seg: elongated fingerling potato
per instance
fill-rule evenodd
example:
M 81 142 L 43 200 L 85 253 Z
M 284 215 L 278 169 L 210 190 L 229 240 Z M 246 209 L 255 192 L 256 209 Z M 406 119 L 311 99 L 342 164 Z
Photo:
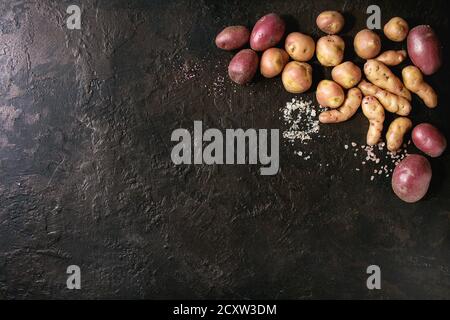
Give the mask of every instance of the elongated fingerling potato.
M 381 138 L 383 127 L 383 125 L 385 118 L 384 108 L 376 98 L 372 96 L 366 96 L 362 102 L 362 109 L 364 114 L 369 121 L 369 127 L 367 135 L 367 145 L 372 146 L 378 144 Z
M 379 61 L 383 63 L 388 66 L 396 66 L 400 64 L 407 58 L 407 54 L 406 50 L 397 50 L 399 51 L 392 50 L 388 50 L 379 55 L 375 60 Z
M 405 117 L 399 117 L 392 122 L 389 127 L 386 137 L 387 147 L 389 151 L 393 152 L 398 151 L 401 147 L 403 143 L 404 135 L 412 129 L 412 123 L 410 119 Z
M 404 85 L 405 83 L 406 88 L 410 90 L 419 96 L 424 102 L 427 107 L 431 108 L 435 108 L 438 103 L 438 97 L 435 91 L 429 84 L 424 81 L 423 76 L 421 72 L 418 67 L 412 66 L 408 66 L 402 70 L 402 74 Z
M 357 111 L 361 105 L 362 99 L 362 95 L 361 91 L 357 88 L 353 88 L 348 91 L 347 96 L 342 106 L 337 109 L 326 111 L 321 113 L 318 120 L 322 123 L 337 123 L 344 122 L 351 118 Z
M 376 97 L 383 106 L 388 112 L 395 113 L 401 116 L 406 116 L 410 114 L 412 107 L 410 102 L 406 99 L 402 97 L 396 95 L 380 88 L 364 80 L 357 86 L 362 92 L 366 96 L 372 96 Z
M 411 102 L 411 94 L 398 77 L 392 73 L 392 72 L 386 65 L 379 61 L 372 59 L 366 62 L 364 66 L 364 72 L 368 80 L 377 86 L 390 92 L 405 98 Z

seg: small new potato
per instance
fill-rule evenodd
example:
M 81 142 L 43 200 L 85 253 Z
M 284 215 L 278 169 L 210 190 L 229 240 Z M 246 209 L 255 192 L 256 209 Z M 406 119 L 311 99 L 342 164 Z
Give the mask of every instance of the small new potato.
M 280 74 L 285 66 L 289 60 L 289 56 L 283 49 L 275 48 L 270 48 L 263 52 L 261 59 L 260 66 L 260 70 L 262 75 L 267 78 L 272 78 Z
M 423 74 L 428 75 L 434 74 L 442 65 L 442 47 L 441 43 L 433 29 L 429 26 L 421 25 L 412 29 L 408 35 L 407 42 L 407 46 L 408 54 L 414 64 L 421 70 Z
M 345 95 L 343 90 L 341 86 L 334 81 L 326 80 L 322 80 L 318 85 L 316 95 L 317 100 L 321 106 L 326 107 L 332 108 L 336 108 L 340 107 L 343 103 L 345 99 Z
M 361 69 L 356 65 L 353 62 L 347 61 L 333 68 L 332 72 L 332 76 L 333 80 L 346 89 L 349 89 L 355 86 L 360 82 L 362 75 Z
M 394 193 L 402 200 L 408 203 L 415 203 L 422 199 L 428 191 L 432 176 L 432 171 L 430 163 L 424 156 L 414 154 L 408 156 L 398 164 L 393 173 L 391 182 Z
M 245 84 L 251 81 L 256 73 L 258 66 L 259 60 L 258 56 L 254 50 L 248 49 L 243 49 L 234 56 L 229 65 L 228 69 L 228 73 L 231 80 L 238 84 Z
M 311 60 L 314 55 L 315 51 L 315 43 L 312 37 L 298 32 L 293 32 L 288 35 L 285 42 L 285 49 L 289 55 L 292 59 L 297 61 L 304 62 Z
M 356 54 L 360 57 L 364 59 L 371 59 L 375 57 L 380 53 L 381 49 L 381 40 L 379 36 L 374 32 L 368 29 L 364 29 L 357 33 L 354 39 L 354 47 Z
M 305 92 L 311 88 L 312 82 L 312 67 L 308 64 L 303 62 L 291 61 L 285 67 L 282 73 L 282 81 L 285 88 L 288 92 L 297 94 Z
M 215 40 L 215 43 L 218 48 L 225 50 L 233 50 L 242 48 L 249 40 L 250 36 L 250 31 L 244 26 L 228 26 L 218 34 Z
M 417 148 L 426 154 L 433 158 L 441 156 L 445 150 L 447 146 L 447 142 L 445 137 L 437 128 L 430 124 L 426 123 L 423 123 L 416 126 L 413 130 L 412 134 L 412 138 L 413 142 Z
M 394 152 L 398 151 L 402 146 L 405 134 L 412 128 L 412 122 L 409 118 L 403 117 L 399 117 L 394 120 L 390 125 L 387 132 L 386 137 L 386 141 L 387 147 L 389 151 Z
M 401 42 L 405 40 L 407 36 L 409 31 L 409 27 L 407 22 L 402 18 L 398 17 L 393 17 L 384 27 L 384 33 L 389 40 L 396 42 Z
M 317 25 L 320 30 L 330 35 L 333 35 L 338 33 L 343 29 L 345 21 L 343 15 L 340 13 L 336 11 L 324 11 L 317 17 L 316 22 Z
M 332 67 L 336 66 L 341 63 L 344 57 L 345 44 L 342 38 L 336 35 L 329 35 L 319 39 L 316 46 L 316 52 L 317 58 L 322 65 L 328 67 Z
M 258 51 L 263 51 L 271 47 L 274 47 L 282 38 L 284 34 L 285 30 L 285 23 L 280 16 L 274 13 L 271 13 L 264 16 L 257 21 L 251 33 L 250 38 L 250 45 L 253 50 Z

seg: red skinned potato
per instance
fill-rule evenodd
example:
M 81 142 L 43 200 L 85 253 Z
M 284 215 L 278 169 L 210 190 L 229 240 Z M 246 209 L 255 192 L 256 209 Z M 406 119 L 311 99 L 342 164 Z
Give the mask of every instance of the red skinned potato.
M 248 49 L 243 49 L 234 56 L 229 65 L 228 70 L 228 74 L 232 81 L 238 84 L 246 84 L 252 80 L 258 68 L 259 60 L 258 56 L 254 50 Z
M 264 16 L 257 21 L 254 27 L 250 36 L 250 45 L 253 50 L 258 51 L 263 51 L 267 49 L 275 46 L 282 38 L 284 34 L 285 30 L 285 23 L 280 16 L 274 13 L 271 13 Z
M 242 48 L 249 41 L 250 35 L 250 31 L 244 26 L 228 26 L 218 34 L 215 40 L 215 43 L 218 48 L 225 50 L 233 50 Z
M 289 56 L 285 50 L 277 48 L 268 48 L 263 54 L 261 58 L 260 69 L 262 75 L 267 78 L 272 78 L 280 74 L 285 66 L 289 60 Z
M 438 157 L 442 155 L 445 150 L 447 146 L 447 142 L 445 137 L 437 128 L 430 124 L 426 123 L 423 123 L 416 126 L 413 130 L 412 134 L 412 138 L 413 142 L 417 148 L 423 152 L 431 157 Z
M 442 46 L 437 36 L 432 28 L 426 25 L 421 25 L 412 29 L 408 35 L 407 42 L 407 46 L 408 54 L 412 62 L 421 70 L 423 74 L 428 75 L 434 74 L 442 65 Z
M 422 199 L 427 193 L 432 177 L 432 171 L 430 163 L 424 156 L 418 155 L 409 155 L 397 165 L 393 173 L 392 180 L 392 188 L 395 194 L 402 200 L 408 203 L 415 203 Z

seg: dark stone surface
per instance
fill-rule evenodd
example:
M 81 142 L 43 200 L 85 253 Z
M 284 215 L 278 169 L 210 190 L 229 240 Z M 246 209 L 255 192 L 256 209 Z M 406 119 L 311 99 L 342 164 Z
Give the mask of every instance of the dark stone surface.
M 325 137 L 308 146 L 314 157 L 308 162 L 298 158 L 289 144 L 281 144 L 281 172 L 273 177 L 260 177 L 257 166 L 174 166 L 170 158 L 172 130 L 182 127 L 191 128 L 194 120 L 202 120 L 206 126 L 220 128 L 282 128 L 279 110 L 293 96 L 283 91 L 280 79 L 258 80 L 246 87 L 233 86 L 226 77 L 226 66 L 232 55 L 214 48 L 214 35 L 227 24 L 252 24 L 262 15 L 275 10 L 287 19 L 289 31 L 298 30 L 319 37 L 314 18 L 324 9 L 343 10 L 347 19 L 345 38 L 350 45 L 352 36 L 365 25 L 367 5 L 376 2 L 381 6 L 383 22 L 398 14 L 413 24 L 430 23 L 442 38 L 448 35 L 448 15 L 444 1 L 201 1 L 82 1 L 82 31 L 72 31 L 65 28 L 66 8 L 73 1 L 0 1 L 0 298 L 277 298 L 282 299 L 317 298 L 450 298 L 450 158 L 448 150 L 442 158 L 432 160 L 434 182 L 426 199 L 414 205 L 403 204 L 391 192 L 389 178 L 370 181 L 370 167 L 359 173 L 353 171 L 361 162 L 342 148 L 352 140 L 363 145 L 367 123 L 361 113 L 343 125 L 320 127 Z M 416 98 L 412 117 L 415 122 L 428 121 L 440 127 L 450 138 L 448 62 L 431 80 L 442 101 L 436 110 L 428 110 Z M 72 263 L 82 267 L 82 290 L 66 290 L 66 267 Z M 366 268 L 373 263 L 382 268 L 382 291 L 366 290 Z M 213 90 L 219 76 L 225 77 L 224 84 Z M 314 62 L 315 71 L 320 75 L 322 69 Z

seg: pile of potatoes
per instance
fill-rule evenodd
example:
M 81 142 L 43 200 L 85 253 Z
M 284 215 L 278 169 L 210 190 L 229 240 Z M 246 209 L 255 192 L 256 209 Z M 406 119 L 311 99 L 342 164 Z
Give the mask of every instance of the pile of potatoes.
M 338 34 L 342 31 L 345 21 L 343 15 L 336 11 L 324 11 L 316 19 L 317 27 L 326 34 L 316 42 L 308 35 L 297 32 L 286 35 L 283 48 L 277 47 L 285 35 L 285 24 L 281 17 L 274 13 L 267 14 L 257 21 L 251 32 L 245 26 L 232 26 L 226 28 L 216 36 L 216 46 L 225 50 L 241 49 L 249 43 L 251 49 L 243 49 L 234 56 L 228 67 L 228 74 L 232 81 L 239 84 L 246 84 L 252 80 L 259 68 L 262 75 L 268 79 L 280 75 L 284 87 L 289 93 L 299 94 L 308 91 L 312 85 L 312 67 L 308 62 L 315 57 L 323 67 L 332 67 L 331 78 L 319 82 L 316 91 L 316 97 L 319 104 L 330 109 L 320 114 L 319 119 L 321 123 L 339 123 L 349 120 L 360 108 L 370 124 L 366 139 L 367 145 L 377 145 L 381 140 L 385 122 L 385 111 L 399 116 L 388 126 L 386 137 L 387 148 L 392 152 L 398 151 L 403 144 L 404 137 L 413 127 L 412 121 L 408 118 L 412 109 L 412 93 L 416 94 L 428 108 L 435 108 L 438 104 L 438 98 L 434 89 L 423 78 L 433 74 L 442 66 L 442 50 L 440 42 L 432 28 L 424 25 L 418 26 L 410 30 L 407 22 L 399 17 L 392 18 L 384 27 L 383 32 L 390 41 L 399 42 L 406 41 L 407 50 L 390 50 L 382 52 L 382 42 L 380 36 L 374 31 L 367 29 L 359 31 L 354 38 L 353 45 L 356 55 L 366 61 L 362 69 L 353 61 L 344 61 L 345 42 Z M 426 158 L 419 155 L 412 155 L 403 160 L 394 171 L 392 185 L 394 192 L 405 202 L 416 202 L 426 194 L 431 178 L 431 167 Z M 415 146 L 431 157 L 441 156 L 446 147 L 446 139 L 432 124 L 421 124 L 414 128 L 412 135 Z M 389 69 L 405 62 L 409 57 L 412 64 L 402 69 L 402 80 Z M 260 59 L 257 52 L 262 52 Z

